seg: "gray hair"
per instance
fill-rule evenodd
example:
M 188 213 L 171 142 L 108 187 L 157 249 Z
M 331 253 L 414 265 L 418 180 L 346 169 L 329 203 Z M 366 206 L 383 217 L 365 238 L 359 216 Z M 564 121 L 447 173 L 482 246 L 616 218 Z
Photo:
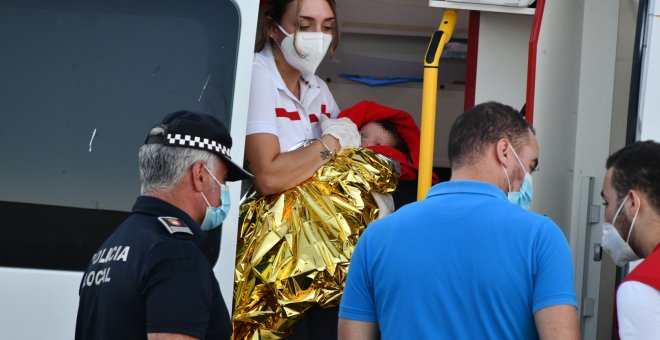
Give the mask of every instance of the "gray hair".
M 204 162 L 212 173 L 216 171 L 217 157 L 213 154 L 207 151 L 183 147 L 179 147 L 167 146 L 159 144 L 145 144 L 140 149 L 138 154 L 141 185 L 141 194 L 163 191 L 171 191 L 181 180 L 194 163 L 199 162 Z M 158 128 L 153 128 L 150 135 Z

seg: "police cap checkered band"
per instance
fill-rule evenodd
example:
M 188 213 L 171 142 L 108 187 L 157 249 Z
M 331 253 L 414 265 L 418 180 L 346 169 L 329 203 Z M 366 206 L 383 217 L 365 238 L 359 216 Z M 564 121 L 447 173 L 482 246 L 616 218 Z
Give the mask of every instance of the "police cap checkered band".
M 175 134 L 168 133 L 166 137 L 166 143 L 163 144 L 178 146 L 187 146 L 201 149 L 206 150 L 224 155 L 230 158 L 230 148 L 214 140 L 210 140 L 209 138 L 203 138 L 196 136 L 187 135 Z
M 230 151 L 232 144 L 231 136 L 221 121 L 209 114 L 190 111 L 177 111 L 166 116 L 160 124 L 153 127 L 144 144 L 161 144 L 170 146 L 185 147 L 203 150 L 211 152 L 217 155 L 224 160 L 228 168 L 228 173 L 227 180 L 230 181 L 246 179 L 251 179 L 253 176 L 236 164 L 231 161 Z

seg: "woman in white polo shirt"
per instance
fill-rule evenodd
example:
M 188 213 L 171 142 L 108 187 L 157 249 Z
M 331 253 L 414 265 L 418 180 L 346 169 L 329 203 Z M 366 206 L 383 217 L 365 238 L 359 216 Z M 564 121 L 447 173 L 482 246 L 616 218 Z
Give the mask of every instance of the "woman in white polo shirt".
M 331 56 L 337 45 L 338 39 L 335 0 L 262 0 L 260 32 L 254 60 L 248 117 L 246 144 L 246 166 L 255 176 L 254 187 L 262 195 L 275 194 L 294 187 L 308 179 L 340 150 L 360 146 L 360 136 L 354 123 L 347 118 L 335 119 L 340 111 L 325 82 L 314 74 L 329 47 Z M 314 307 L 306 312 L 302 320 L 297 321 L 291 339 L 337 339 L 337 309 Z M 291 150 L 300 141 L 318 139 L 308 146 Z
M 278 193 L 296 186 L 309 178 L 339 150 L 360 146 L 360 136 L 355 125 L 349 119 L 334 119 L 340 111 L 326 84 L 314 74 L 329 47 L 331 55 L 337 46 L 338 35 L 335 0 L 266 0 L 262 5 L 261 29 L 254 61 L 248 116 L 246 146 L 246 165 L 255 176 L 254 187 L 262 195 Z M 314 143 L 302 148 L 290 150 L 299 141 L 317 139 Z

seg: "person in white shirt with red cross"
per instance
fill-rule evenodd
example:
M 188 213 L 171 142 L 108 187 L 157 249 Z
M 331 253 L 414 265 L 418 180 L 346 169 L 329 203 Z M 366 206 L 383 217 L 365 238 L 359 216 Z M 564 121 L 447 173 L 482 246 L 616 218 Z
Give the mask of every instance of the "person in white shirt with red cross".
M 340 110 L 325 82 L 314 74 L 329 49 L 331 57 L 338 43 L 338 32 L 335 0 L 266 0 L 261 3 L 261 15 L 260 28 L 253 67 L 246 136 L 245 167 L 254 172 L 255 179 L 251 182 L 258 193 L 265 196 L 282 192 L 292 188 L 311 178 L 318 169 L 329 161 L 341 150 L 360 146 L 361 138 L 355 124 L 348 118 L 337 119 Z M 315 307 L 307 311 L 304 318 L 297 322 L 291 339 L 337 339 L 337 308 L 321 308 Z M 296 148 L 299 143 L 308 140 L 315 140 L 311 144 Z
M 335 0 L 269 0 L 262 4 L 263 8 L 260 36 L 257 46 L 253 68 L 246 142 L 246 165 L 255 174 L 254 187 L 262 195 L 278 193 L 296 186 L 309 178 L 323 165 L 341 150 L 360 146 L 360 136 L 356 126 L 348 119 L 335 119 L 340 110 L 326 84 L 314 74 L 329 48 L 331 55 L 337 45 L 338 37 Z M 291 150 L 299 141 L 317 139 L 306 147 Z
M 644 260 L 631 271 L 617 288 L 616 299 L 616 313 L 619 339 L 654 339 L 660 337 L 660 143 L 653 141 L 639 141 L 625 147 L 611 155 L 606 162 L 607 171 L 604 180 L 602 195 L 606 207 L 603 227 L 602 246 L 617 266 L 623 266 L 630 262 L 643 258 Z

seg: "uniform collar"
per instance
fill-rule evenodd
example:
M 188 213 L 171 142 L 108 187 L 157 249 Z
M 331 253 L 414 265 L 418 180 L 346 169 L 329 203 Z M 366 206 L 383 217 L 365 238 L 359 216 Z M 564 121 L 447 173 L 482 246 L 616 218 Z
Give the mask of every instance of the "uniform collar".
M 275 81 L 278 89 L 286 92 L 290 92 L 289 91 L 284 82 L 278 70 L 275 62 L 274 55 L 272 49 L 267 43 L 262 50 L 256 54 L 258 59 L 266 65 L 268 70 Z M 312 88 L 318 88 L 319 86 L 316 76 L 312 74 L 304 74 L 301 78 L 305 84 Z
M 490 183 L 477 181 L 458 180 L 456 181 L 443 182 L 432 187 L 428 193 L 426 198 L 448 194 L 478 194 L 491 196 L 495 198 L 507 200 L 507 197 L 503 190 Z
M 181 220 L 190 228 L 194 235 L 193 240 L 202 250 L 205 243 L 206 243 L 207 237 L 200 228 L 199 224 L 192 219 L 187 213 L 175 206 L 161 199 L 150 196 L 139 196 L 136 201 L 132 209 L 132 213 L 136 213 L 150 215 L 156 217 L 164 216 L 175 217 Z

